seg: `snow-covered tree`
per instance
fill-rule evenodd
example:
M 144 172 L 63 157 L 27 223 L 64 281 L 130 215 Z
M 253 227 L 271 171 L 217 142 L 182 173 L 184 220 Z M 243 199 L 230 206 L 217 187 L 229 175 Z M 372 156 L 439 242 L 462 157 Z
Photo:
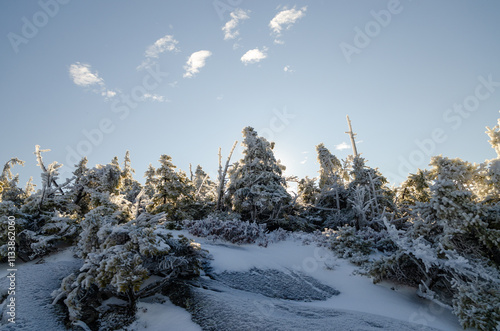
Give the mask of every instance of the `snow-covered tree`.
M 19 181 L 19 175 L 13 175 L 11 170 L 13 166 L 18 165 L 24 165 L 24 161 L 22 161 L 17 158 L 12 158 L 6 162 L 0 175 L 0 202 L 7 200 L 12 201 L 18 205 L 22 204 L 23 198 L 27 197 L 26 196 L 26 192 L 22 192 L 24 191 L 18 187 Z
M 199 164 L 194 173 L 192 181 L 195 189 L 195 196 L 197 200 L 207 202 L 214 202 L 216 198 L 216 184 L 212 181 L 207 173 L 203 169 Z
M 133 176 L 135 174 L 135 170 L 131 166 L 131 162 L 130 155 L 129 151 L 127 151 L 124 158 L 123 167 L 121 174 L 120 193 L 123 194 L 128 201 L 133 202 L 141 191 L 142 188 L 141 185 Z
M 300 202 L 306 205 L 314 205 L 320 191 L 316 184 L 316 178 L 310 178 L 306 176 L 305 178 L 301 179 L 298 183 L 297 192 L 300 199 Z
M 431 159 L 432 170 L 410 176 L 403 188 L 410 198 L 402 200 L 406 205 L 409 215 L 407 230 L 397 230 L 390 222 L 385 222 L 388 231 L 397 248 L 393 253 L 376 261 L 371 267 L 371 273 L 378 279 L 388 278 L 419 287 L 420 295 L 435 301 L 439 304 L 452 307 L 463 327 L 472 327 L 482 330 L 493 330 L 500 327 L 500 307 L 497 300 L 500 295 L 500 222 L 498 216 L 500 211 L 496 183 L 496 159 L 477 165 L 462 160 L 436 156 Z M 495 148 L 496 133 L 489 130 L 489 134 Z
M 239 212 L 244 220 L 249 220 L 253 222 L 266 223 L 275 221 L 283 216 L 283 211 L 287 208 L 291 200 L 291 196 L 286 189 L 286 181 L 282 174 L 284 167 L 275 158 L 273 151 L 274 143 L 270 143 L 264 138 L 258 136 L 256 131 L 251 127 L 246 127 L 243 131 L 243 135 L 244 157 L 237 166 L 232 168 L 230 175 L 230 182 L 228 190 L 227 198 L 234 211 Z
M 151 202 L 148 207 L 148 211 L 155 213 L 165 212 L 169 220 L 178 221 L 192 218 L 189 209 L 194 200 L 195 189 L 183 171 L 175 171 L 176 166 L 173 165 L 171 157 L 167 155 L 162 155 L 159 160 L 161 166 L 156 169 L 151 166 L 145 174 L 146 180 L 146 192 L 150 193 Z
M 340 160 L 335 156 L 321 143 L 315 147 L 318 155 L 317 158 L 320 166 L 320 170 L 319 189 L 327 189 L 335 185 L 344 185 L 344 181 L 348 180 L 348 175 L 344 169 Z
M 500 158 L 500 120 L 499 118 L 497 122 L 498 124 L 492 128 L 487 127 L 487 131 L 486 132 L 490 139 L 489 142 L 495 150 L 497 154 L 497 158 Z
M 334 156 L 322 143 L 316 146 L 318 157 L 317 157 L 320 167 L 319 186 L 320 192 L 317 198 L 317 205 L 322 208 L 328 208 L 335 209 L 336 213 L 339 214 L 341 209 L 345 209 L 347 202 L 347 198 L 346 183 L 349 179 L 348 173 L 344 168 L 340 160 L 335 156 Z
M 381 222 L 380 218 L 385 211 L 392 211 L 394 208 L 394 193 L 387 185 L 388 181 L 378 170 L 366 166 L 365 161 L 362 157 L 358 156 L 353 159 L 350 175 L 352 179 L 348 185 L 349 199 L 352 208 L 358 211 L 357 216 L 358 220 L 367 218 L 373 226 L 377 227 Z M 362 210 L 363 215 L 359 214 Z

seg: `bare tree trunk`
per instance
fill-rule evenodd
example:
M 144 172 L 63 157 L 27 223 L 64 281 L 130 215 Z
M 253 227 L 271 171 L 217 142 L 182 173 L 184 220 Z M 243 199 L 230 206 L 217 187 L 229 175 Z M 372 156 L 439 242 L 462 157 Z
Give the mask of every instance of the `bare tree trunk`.
M 222 199 L 224 194 L 225 184 L 225 179 L 231 158 L 238 141 L 235 141 L 230 152 L 225 165 L 224 170 L 222 170 L 222 165 L 221 161 L 222 159 L 221 150 L 219 147 L 219 183 L 217 201 L 217 205 L 216 209 L 221 210 L 223 206 L 222 205 Z
M 209 176 L 208 173 L 204 178 L 201 184 L 197 190 L 197 192 L 195 194 L 195 198 L 198 197 L 198 196 L 200 193 L 202 189 L 202 188 Z
M 376 212 L 378 217 L 379 214 L 380 216 L 380 211 L 377 198 L 377 192 L 376 192 L 372 176 L 371 175 L 370 171 L 368 171 L 369 179 L 370 179 L 371 187 L 373 192 Z
M 44 164 L 41 156 L 41 152 L 47 151 L 51 151 L 49 150 L 40 150 L 40 146 L 36 144 L 35 148 L 35 152 L 34 154 L 36 155 L 38 163 L 41 168 L 43 172 L 47 172 L 47 170 Z M 62 195 L 64 195 L 64 193 L 60 186 L 57 183 L 54 178 L 51 178 L 48 184 L 53 183 L 55 187 L 59 190 Z
M 349 134 L 353 151 L 353 156 L 356 157 L 358 156 L 357 150 L 355 142 L 355 137 L 357 134 L 352 131 L 351 121 L 350 120 L 348 115 L 347 114 L 347 118 L 349 129 L 349 131 L 344 133 L 346 133 Z

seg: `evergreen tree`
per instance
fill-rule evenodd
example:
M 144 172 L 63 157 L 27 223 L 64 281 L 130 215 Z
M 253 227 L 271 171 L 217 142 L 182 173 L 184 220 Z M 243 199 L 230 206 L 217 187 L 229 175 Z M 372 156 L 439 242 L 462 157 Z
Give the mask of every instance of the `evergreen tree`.
M 0 176 L 0 202 L 5 201 L 10 201 L 14 202 L 18 206 L 22 204 L 23 199 L 26 195 L 24 191 L 18 187 L 19 181 L 19 175 L 13 175 L 11 170 L 13 166 L 18 165 L 24 165 L 24 161 L 22 161 L 17 158 L 11 158 L 4 166 L 2 172 Z
M 318 155 L 318 161 L 320 165 L 320 171 L 319 187 L 321 190 L 330 188 L 335 185 L 344 185 L 344 181 L 348 179 L 348 175 L 344 170 L 342 164 L 336 156 L 332 155 L 330 151 L 322 143 L 316 146 L 316 150 Z
M 314 205 L 318 196 L 320 192 L 319 188 L 316 185 L 315 178 L 310 178 L 306 176 L 305 178 L 301 179 L 298 183 L 297 192 L 301 202 L 305 205 Z
M 155 213 L 165 212 L 169 220 L 178 221 L 192 218 L 189 212 L 189 208 L 194 199 L 194 187 L 183 171 L 175 171 L 176 166 L 173 165 L 171 157 L 163 154 L 160 158 L 160 167 L 156 169 L 151 166 L 145 174 L 146 178 L 146 190 L 151 196 L 151 203 L 148 207 L 148 211 Z
M 121 174 L 120 193 L 124 195 L 127 200 L 131 202 L 134 202 L 136 198 L 140 193 L 142 188 L 139 182 L 133 178 L 135 171 L 131 166 L 130 153 L 127 151 L 124 158 L 123 168 Z
M 196 169 L 192 180 L 195 190 L 195 195 L 198 200 L 205 202 L 209 202 L 213 203 L 216 198 L 216 184 L 210 178 L 208 174 L 204 171 L 199 164 Z
M 316 146 L 318 162 L 320 166 L 319 188 L 320 192 L 317 199 L 317 205 L 322 208 L 327 208 L 334 209 L 338 213 L 347 206 L 347 192 L 345 188 L 346 182 L 349 179 L 348 174 L 345 170 L 340 160 L 335 156 L 322 144 L 322 143 Z
M 402 183 L 398 191 L 398 202 L 406 208 L 407 207 L 415 205 L 419 202 L 428 202 L 430 198 L 430 175 L 428 171 L 424 171 L 419 169 L 416 174 L 410 174 L 407 179 L 407 180 Z
M 238 166 L 232 168 L 227 197 L 234 210 L 242 215 L 243 219 L 261 223 L 276 221 L 283 216 L 284 211 L 288 206 L 291 200 L 291 196 L 286 189 L 286 180 L 281 174 L 285 167 L 280 164 L 275 158 L 273 151 L 274 143 L 270 143 L 264 138 L 258 136 L 256 131 L 250 127 L 246 127 L 243 131 L 244 158 L 239 162 Z
M 392 212 L 395 208 L 393 203 L 394 199 L 394 193 L 387 185 L 388 181 L 378 170 L 366 166 L 364 158 L 358 156 L 353 159 L 350 175 L 352 179 L 348 185 L 349 197 L 348 199 L 356 213 L 358 221 L 368 219 L 372 227 L 379 228 L 381 225 L 381 217 L 384 212 Z

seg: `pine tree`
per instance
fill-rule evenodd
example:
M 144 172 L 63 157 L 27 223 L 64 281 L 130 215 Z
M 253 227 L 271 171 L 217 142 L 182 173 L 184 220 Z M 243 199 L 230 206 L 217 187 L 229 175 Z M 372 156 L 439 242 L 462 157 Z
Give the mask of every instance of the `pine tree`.
M 244 158 L 239 163 L 237 167 L 233 167 L 230 176 L 230 182 L 227 197 L 232 206 L 233 210 L 241 214 L 243 219 L 262 223 L 275 221 L 282 217 L 284 209 L 286 209 L 291 200 L 291 196 L 286 189 L 286 183 L 285 178 L 281 175 L 284 168 L 275 158 L 273 153 L 274 143 L 270 143 L 264 138 L 258 136 L 256 131 L 250 127 L 246 127 L 243 131 Z
M 133 178 L 135 171 L 131 166 L 130 153 L 127 151 L 124 158 L 123 169 L 120 175 L 121 176 L 120 193 L 124 195 L 127 200 L 131 202 L 134 202 L 136 198 L 140 193 L 142 188 L 139 182 Z
M 208 174 L 204 171 L 199 164 L 196 169 L 192 180 L 195 190 L 195 196 L 198 200 L 206 202 L 214 202 L 216 198 L 216 185 L 210 178 Z
M 318 156 L 317 157 L 320 167 L 319 187 L 320 191 L 317 200 L 317 207 L 334 209 L 338 215 L 341 209 L 345 208 L 347 196 L 345 187 L 347 179 L 349 179 L 348 174 L 345 170 L 340 160 L 335 156 L 334 156 L 322 143 L 316 146 Z
M 314 205 L 318 196 L 320 192 L 319 188 L 316 185 L 315 178 L 310 178 L 306 176 L 305 178 L 301 179 L 298 183 L 297 192 L 301 203 L 307 205 Z
M 22 204 L 23 198 L 25 195 L 22 189 L 18 188 L 19 180 L 19 175 L 13 175 L 11 170 L 13 166 L 18 165 L 24 165 L 24 161 L 22 161 L 17 158 L 11 158 L 4 166 L 1 174 L 0 175 L 0 202 L 5 201 L 12 201 L 18 205 Z
M 344 185 L 344 181 L 349 178 L 347 174 L 344 170 L 341 161 L 335 156 L 321 143 L 315 147 L 318 155 L 318 161 L 320 165 L 320 172 L 319 187 L 321 190 L 330 188 L 335 185 Z
M 165 212 L 169 220 L 178 221 L 191 218 L 189 212 L 189 205 L 193 202 L 194 196 L 194 187 L 183 171 L 175 171 L 176 166 L 173 165 L 171 157 L 167 155 L 162 155 L 159 160 L 161 166 L 156 169 L 151 166 L 145 174 L 146 180 L 146 190 L 151 196 L 151 203 L 148 207 L 148 211 L 155 213 Z
M 378 170 L 366 166 L 364 158 L 358 156 L 353 159 L 350 175 L 352 179 L 348 185 L 349 199 L 352 205 L 358 212 L 358 219 L 364 219 L 365 217 L 369 220 L 373 227 L 378 228 L 381 224 L 381 217 L 385 211 L 393 211 L 395 207 L 393 203 L 394 199 L 394 193 L 387 185 L 388 181 Z M 360 215 L 359 212 L 366 209 L 366 215 Z

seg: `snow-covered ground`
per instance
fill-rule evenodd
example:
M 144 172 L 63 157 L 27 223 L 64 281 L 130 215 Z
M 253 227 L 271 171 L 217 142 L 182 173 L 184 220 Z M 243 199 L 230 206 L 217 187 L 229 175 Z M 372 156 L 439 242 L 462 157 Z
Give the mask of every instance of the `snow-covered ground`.
M 237 245 L 213 242 L 202 238 L 193 238 L 212 254 L 211 270 L 193 285 L 193 301 L 188 310 L 173 305 L 168 298 L 159 295 L 139 301 L 137 319 L 127 330 L 170 330 L 174 331 L 205 330 L 430 330 L 462 330 L 456 318 L 451 312 L 416 296 L 415 289 L 387 284 L 373 284 L 371 279 L 354 273 L 358 269 L 346 260 L 337 258 L 329 250 L 311 245 L 303 245 L 301 240 L 288 240 L 272 244 L 265 248 L 254 245 Z M 51 305 L 50 293 L 59 286 L 60 280 L 79 266 L 80 261 L 71 257 L 71 251 L 67 250 L 47 258 L 41 264 L 29 263 L 19 265 L 18 301 L 16 330 L 65 330 L 57 307 Z M 172 231 L 192 238 L 185 231 Z M 10 326 L 2 325 L 1 330 L 11 330 Z M 6 276 L 2 265 L 2 279 Z
M 462 330 L 455 316 L 448 310 L 420 298 L 415 293 L 416 289 L 387 284 L 374 284 L 370 278 L 355 274 L 357 267 L 345 260 L 338 258 L 329 250 L 312 245 L 303 245 L 301 240 L 288 240 L 272 244 L 266 248 L 255 245 L 243 245 L 219 244 L 208 241 L 203 238 L 195 238 L 213 257 L 211 265 L 215 274 L 231 272 L 251 272 L 256 269 L 261 270 L 279 270 L 287 274 L 293 272 L 308 276 L 340 292 L 326 300 L 296 301 L 274 299 L 262 295 L 253 299 L 255 316 L 257 321 L 266 319 L 275 320 L 286 317 L 287 309 L 293 309 L 296 316 L 300 316 L 300 311 L 309 312 L 316 317 L 312 320 L 317 321 L 322 312 L 326 315 L 336 313 L 343 313 L 344 319 L 340 317 L 324 321 L 324 330 L 370 330 L 362 320 L 372 321 L 386 329 L 394 322 L 391 329 L 402 330 L 414 325 L 416 330 L 425 329 L 425 326 L 442 330 Z M 234 288 L 229 290 L 229 296 L 242 297 L 242 292 Z M 331 322 L 338 323 L 342 320 L 347 323 L 342 327 L 327 323 Z M 300 330 L 299 323 L 295 329 Z
M 17 266 L 15 290 L 16 314 L 15 324 L 7 322 L 9 316 L 4 313 L 5 303 L 1 305 L 2 313 L 2 325 L 0 325 L 0 330 L 24 330 L 28 331 L 39 330 L 65 330 L 64 321 L 65 314 L 60 307 L 52 305 L 53 298 L 51 296 L 52 291 L 60 287 L 61 282 L 64 277 L 75 271 L 81 266 L 82 262 L 74 258 L 71 249 L 67 249 L 63 251 L 44 258 L 26 263 L 18 263 Z M 3 296 L 8 286 L 7 277 L 7 268 L 6 264 L 2 264 L 1 269 L 0 288 Z

